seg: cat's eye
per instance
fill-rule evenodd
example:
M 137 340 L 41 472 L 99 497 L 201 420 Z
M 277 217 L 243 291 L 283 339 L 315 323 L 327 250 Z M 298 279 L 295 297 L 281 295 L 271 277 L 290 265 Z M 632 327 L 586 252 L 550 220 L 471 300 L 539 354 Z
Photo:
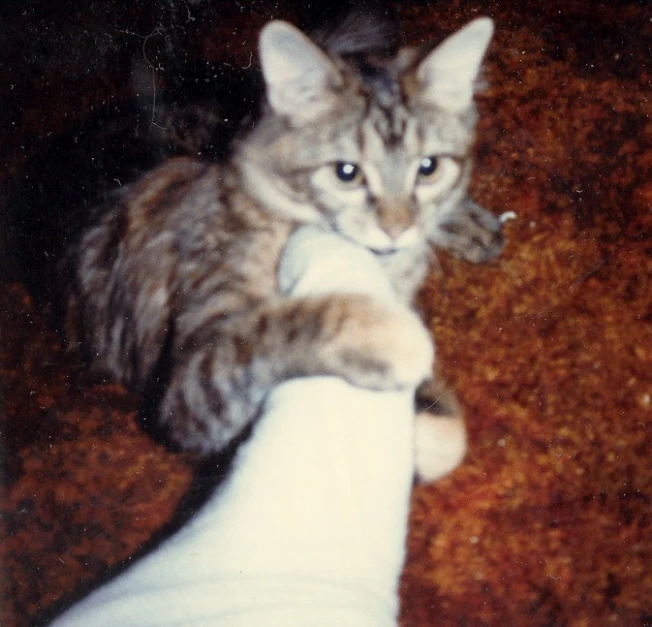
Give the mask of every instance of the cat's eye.
M 364 178 L 361 168 L 355 164 L 350 162 L 337 162 L 335 165 L 335 173 L 339 181 L 340 181 L 348 186 L 358 185 L 363 182 Z
M 422 158 L 420 164 L 418 172 L 421 179 L 432 179 L 437 176 L 439 168 L 439 159 L 435 156 L 431 156 Z
M 437 197 L 446 191 L 451 189 L 460 175 L 461 171 L 460 159 L 450 155 L 440 154 L 439 156 L 422 157 L 418 163 L 416 181 L 417 187 L 421 190 L 420 194 L 424 194 L 431 199 Z

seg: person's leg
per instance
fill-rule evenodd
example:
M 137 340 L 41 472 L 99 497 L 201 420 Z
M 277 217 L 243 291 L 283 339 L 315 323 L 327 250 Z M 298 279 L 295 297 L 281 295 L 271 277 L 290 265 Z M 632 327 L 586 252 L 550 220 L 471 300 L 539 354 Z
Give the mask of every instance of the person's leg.
M 413 474 L 413 389 L 391 392 L 377 392 L 353 387 L 339 378 L 325 377 L 293 380 L 275 388 L 251 437 L 238 454 L 230 479 L 182 530 L 115 580 L 100 588 L 57 620 L 55 626 L 236 625 L 240 627 L 270 627 L 395 626 L 398 608 L 397 585 L 403 563 L 409 498 Z M 372 255 L 334 237 L 307 231 L 294 236 L 281 269 L 281 284 L 298 294 L 349 290 L 375 294 L 382 300 L 391 300 L 391 291 Z

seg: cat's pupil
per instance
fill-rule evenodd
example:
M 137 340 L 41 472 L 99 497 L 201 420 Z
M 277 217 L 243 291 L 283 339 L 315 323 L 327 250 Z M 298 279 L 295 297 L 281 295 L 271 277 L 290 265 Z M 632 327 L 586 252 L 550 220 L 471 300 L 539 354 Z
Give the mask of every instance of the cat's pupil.
M 438 161 L 436 157 L 432 156 L 433 157 L 426 157 L 421 160 L 419 171 L 419 175 L 426 177 L 431 176 L 437 169 L 438 165 Z
M 353 163 L 345 162 L 336 162 L 336 174 L 338 178 L 342 181 L 347 183 L 352 182 L 358 177 L 359 173 L 359 167 Z

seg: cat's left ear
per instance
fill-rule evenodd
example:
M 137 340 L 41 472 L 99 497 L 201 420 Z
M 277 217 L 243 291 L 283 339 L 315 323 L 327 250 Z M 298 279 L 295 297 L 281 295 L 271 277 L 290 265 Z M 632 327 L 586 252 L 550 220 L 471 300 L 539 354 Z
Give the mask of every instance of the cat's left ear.
M 460 30 L 447 38 L 420 63 L 417 70 L 417 78 L 421 85 L 423 98 L 438 107 L 451 111 L 462 111 L 471 105 L 474 91 L 474 85 L 477 79 L 482 61 L 493 33 L 493 21 L 485 17 L 475 19 Z
M 261 65 L 267 88 L 267 99 L 276 113 L 290 118 L 299 123 L 313 119 L 330 108 L 335 100 L 334 88 L 341 83 L 342 78 L 338 70 L 325 53 L 305 35 L 289 23 L 281 21 L 274 21 L 267 24 L 261 32 L 259 43 Z

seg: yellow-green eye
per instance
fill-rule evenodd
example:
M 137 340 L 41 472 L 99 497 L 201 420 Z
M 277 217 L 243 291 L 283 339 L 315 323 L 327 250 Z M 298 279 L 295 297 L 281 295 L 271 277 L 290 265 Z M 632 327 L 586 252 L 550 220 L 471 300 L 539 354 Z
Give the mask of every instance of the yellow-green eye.
M 353 163 L 347 162 L 337 162 L 335 165 L 335 173 L 338 179 L 342 182 L 350 185 L 363 182 L 363 175 L 360 167 Z
M 425 157 L 421 159 L 419 170 L 419 176 L 426 179 L 434 177 L 437 172 L 439 166 L 439 162 L 436 156 L 431 156 L 429 157 Z

